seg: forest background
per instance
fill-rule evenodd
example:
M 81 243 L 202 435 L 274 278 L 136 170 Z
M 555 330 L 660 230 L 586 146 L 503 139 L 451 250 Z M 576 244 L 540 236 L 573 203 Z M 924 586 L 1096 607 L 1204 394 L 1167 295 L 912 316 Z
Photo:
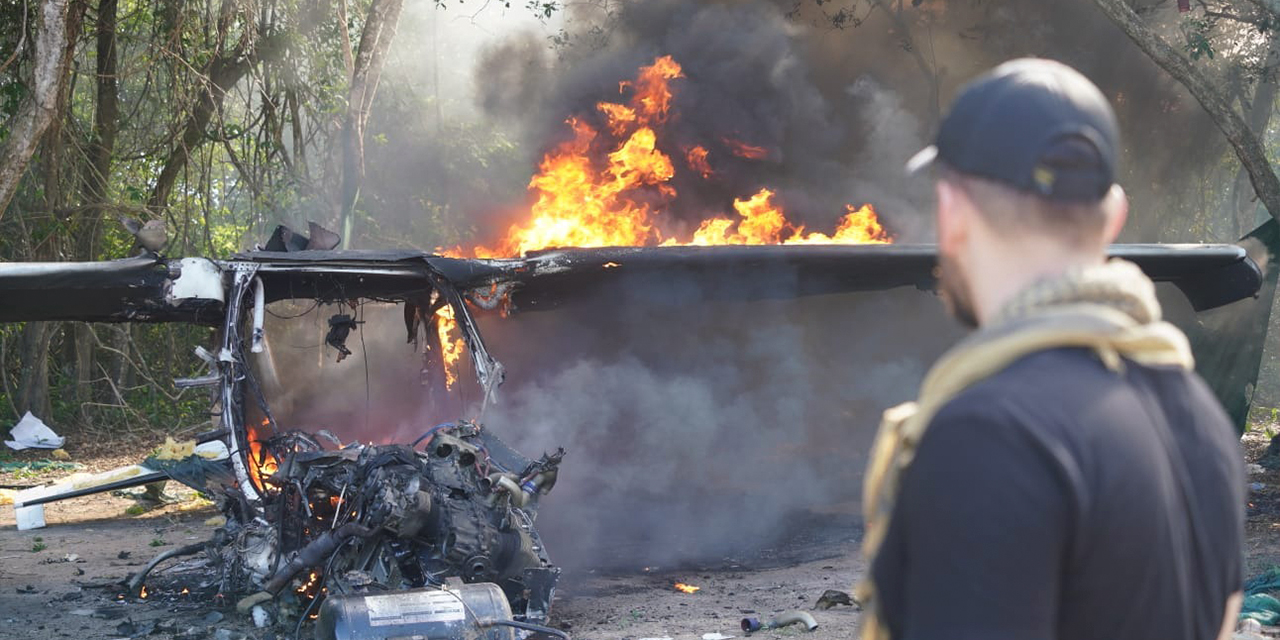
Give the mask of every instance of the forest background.
M 899 176 L 902 162 L 935 129 L 941 108 L 965 79 L 1004 59 L 1031 54 L 1064 60 L 1094 78 L 1117 106 L 1126 140 L 1122 179 L 1133 200 L 1133 219 L 1124 240 L 1147 242 L 1232 242 L 1280 210 L 1280 184 L 1271 162 L 1280 144 L 1274 123 L 1280 52 L 1280 0 L 1032 2 L 984 0 L 766 0 L 683 3 L 645 0 L 521 1 L 341 0 L 3 0 L 0 4 L 0 261 L 109 260 L 135 253 L 121 219 L 164 220 L 170 236 L 165 255 L 223 257 L 265 241 L 277 223 L 303 228 L 310 219 L 340 232 L 347 247 L 436 249 L 492 239 L 504 215 L 527 204 L 526 186 L 543 153 L 562 138 L 562 122 L 604 76 L 623 81 L 633 69 L 704 29 L 716 30 L 692 40 L 734 42 L 718 50 L 721 57 L 778 56 L 763 63 L 802 74 L 827 120 L 775 115 L 778 148 L 802 147 L 829 122 L 846 123 L 836 166 L 848 171 L 853 196 L 876 205 L 890 231 L 903 241 L 928 241 L 928 190 Z M 31 411 L 58 427 L 114 436 L 194 428 L 209 420 L 205 395 L 175 390 L 173 378 L 199 374 L 204 364 L 189 354 L 210 339 L 210 329 L 189 326 L 34 322 L 0 326 L 0 425 Z M 1257 411 L 1280 405 L 1280 331 L 1271 331 L 1254 405 Z M 785 106 L 796 93 L 792 80 L 768 77 L 740 92 L 743 101 Z M 813 173 L 799 159 L 779 172 Z M 688 66 L 689 83 L 715 65 Z

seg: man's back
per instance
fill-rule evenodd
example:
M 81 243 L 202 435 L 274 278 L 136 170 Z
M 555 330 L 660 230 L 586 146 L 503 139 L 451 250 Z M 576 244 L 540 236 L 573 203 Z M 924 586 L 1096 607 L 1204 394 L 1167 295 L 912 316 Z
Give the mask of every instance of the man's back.
M 1206 639 L 1216 637 L 1222 623 L 1223 602 L 1242 585 L 1243 462 L 1229 421 L 1199 377 L 1178 368 L 1146 368 L 1127 362 L 1122 373 L 1109 371 L 1086 349 L 1059 349 L 1030 355 L 957 396 L 935 416 L 904 476 L 887 537 L 872 568 L 885 620 L 894 638 L 1023 638 Z

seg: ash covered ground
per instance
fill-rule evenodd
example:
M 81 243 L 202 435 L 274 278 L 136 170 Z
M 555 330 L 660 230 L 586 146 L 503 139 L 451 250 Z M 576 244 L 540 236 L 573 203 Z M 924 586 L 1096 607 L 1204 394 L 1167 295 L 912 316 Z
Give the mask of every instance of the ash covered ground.
M 47 529 L 17 532 L 11 508 L 0 509 L 0 638 L 81 638 L 86 640 L 129 637 L 166 638 L 292 638 L 293 624 L 258 628 L 230 602 L 221 602 L 199 582 L 212 576 L 198 556 L 165 564 L 149 577 L 146 600 L 122 600 L 123 580 L 163 550 L 207 539 L 214 527 L 204 522 L 218 512 L 172 481 L 167 489 L 178 501 L 133 517 L 125 512 L 139 503 L 131 498 L 107 495 L 69 500 L 47 506 Z M 817 599 L 827 589 L 847 590 L 862 567 L 856 553 L 857 521 L 839 508 L 823 513 L 796 514 L 796 535 L 782 536 L 720 558 L 658 566 L 619 566 L 596 568 L 574 566 L 572 548 L 547 541 L 550 553 L 568 564 L 554 603 L 552 624 L 582 638 L 699 638 L 712 632 L 742 637 L 738 623 L 745 616 L 765 618 L 788 609 L 811 610 L 820 626 L 810 635 L 793 628 L 755 634 L 763 638 L 803 635 L 817 639 L 856 637 L 858 614 L 851 606 L 813 612 Z M 94 459 L 87 452 L 74 457 L 90 469 L 111 467 L 120 461 L 118 455 Z M 673 589 L 677 581 L 701 588 L 689 595 Z M 305 626 L 300 637 L 311 638 L 311 627 Z
M 68 500 L 47 506 L 47 529 L 17 532 L 11 508 L 0 508 L 0 638 L 71 639 L 90 640 L 129 637 L 168 638 L 292 638 L 293 625 L 258 629 L 230 603 L 220 603 L 198 584 L 207 575 L 196 559 L 164 565 L 150 578 L 147 600 L 121 600 L 122 581 L 160 551 L 206 539 L 214 528 L 204 522 L 217 512 L 171 482 L 168 490 L 178 501 L 133 517 L 125 513 L 137 500 L 109 495 Z M 847 506 L 796 513 L 792 532 L 721 557 L 653 566 L 574 567 L 574 550 L 550 537 L 545 541 L 553 557 L 569 565 L 558 589 L 551 622 L 579 638 L 696 640 L 713 633 L 742 637 L 738 621 L 747 616 L 766 618 L 785 609 L 810 611 L 820 625 L 812 634 L 795 627 L 757 633 L 760 638 L 806 637 L 815 640 L 857 637 L 859 614 L 852 606 L 815 611 L 816 601 L 826 589 L 847 590 L 863 569 L 857 549 L 858 527 Z M 1248 527 L 1248 573 L 1252 575 L 1280 561 L 1280 473 L 1254 468 Z M 74 459 L 94 471 L 146 453 L 144 446 L 104 446 L 69 446 Z M 1257 428 L 1242 439 L 1247 459 L 1253 460 L 1266 448 L 1265 428 Z M 0 483 L 20 483 L 57 477 L 17 478 L 11 473 L 0 476 Z M 672 587 L 677 581 L 701 587 L 695 594 L 680 593 Z M 301 638 L 312 637 L 305 626 Z

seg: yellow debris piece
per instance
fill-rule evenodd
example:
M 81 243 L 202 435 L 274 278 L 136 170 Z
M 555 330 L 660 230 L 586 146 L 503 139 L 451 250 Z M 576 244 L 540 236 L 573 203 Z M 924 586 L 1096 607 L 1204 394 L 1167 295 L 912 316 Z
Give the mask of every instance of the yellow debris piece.
M 61 448 L 57 448 L 51 452 L 51 456 L 56 460 L 62 461 L 66 461 L 72 459 L 68 452 Z
M 196 444 L 195 440 L 176 441 L 170 436 L 166 436 L 166 442 L 158 448 L 154 457 L 159 460 L 182 460 L 193 454 Z
M 79 473 L 71 475 L 64 483 L 68 481 L 73 489 L 87 488 L 130 478 L 141 474 L 145 470 L 136 464 L 103 474 L 95 474 Z
M 226 517 L 219 515 L 211 517 L 204 522 L 205 525 L 210 526 L 221 526 L 226 524 Z
M 13 504 L 16 491 L 7 489 L 0 489 L 0 505 L 8 505 Z

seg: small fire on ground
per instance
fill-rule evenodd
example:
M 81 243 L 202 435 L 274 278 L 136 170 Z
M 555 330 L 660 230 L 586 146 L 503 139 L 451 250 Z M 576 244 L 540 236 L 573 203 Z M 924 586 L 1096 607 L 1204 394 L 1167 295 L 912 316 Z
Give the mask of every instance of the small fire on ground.
M 695 586 L 683 583 L 678 582 L 674 584 L 674 588 L 677 590 L 687 594 L 691 594 L 695 593 L 700 590 L 700 587 Z

